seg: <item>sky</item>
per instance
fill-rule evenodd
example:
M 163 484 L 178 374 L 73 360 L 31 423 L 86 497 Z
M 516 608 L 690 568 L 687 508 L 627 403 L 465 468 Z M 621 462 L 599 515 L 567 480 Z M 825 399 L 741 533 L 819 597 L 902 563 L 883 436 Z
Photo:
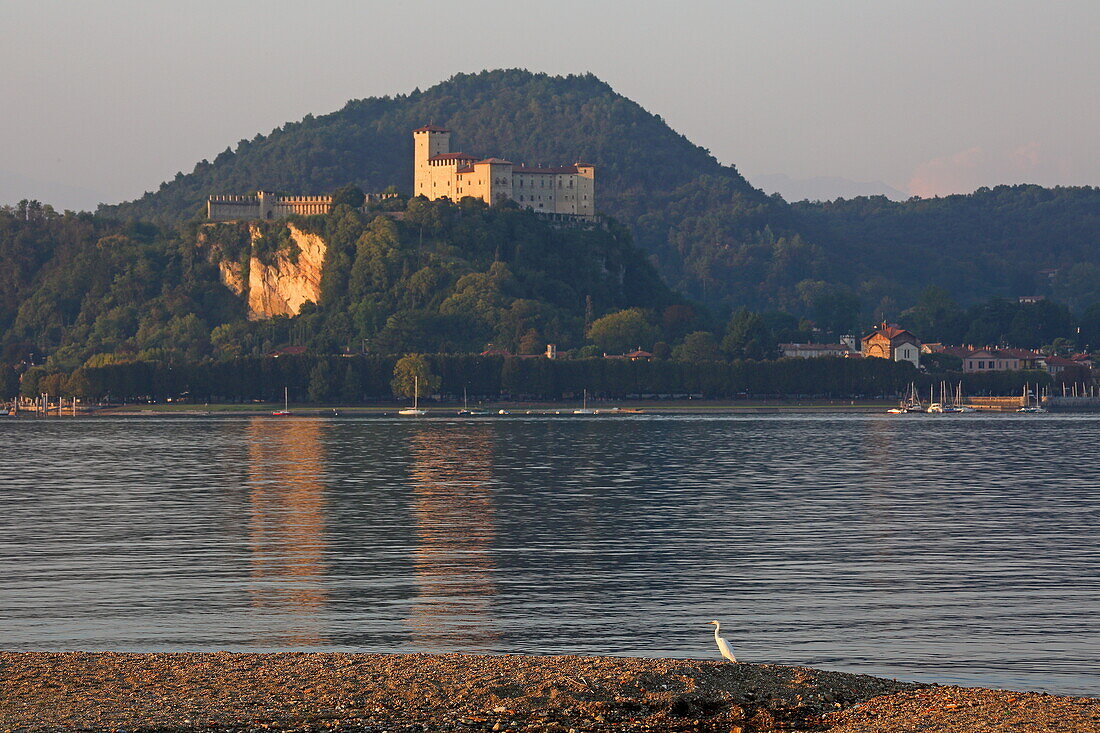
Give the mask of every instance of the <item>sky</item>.
M 861 187 L 917 196 L 944 195 L 1002 183 L 1100 185 L 1100 1 L 918 0 L 693 0 L 509 2 L 394 2 L 193 0 L 185 3 L 154 0 L 0 0 L 0 204 L 30 196 L 68 209 L 132 199 L 239 141 L 305 115 L 332 112 L 350 99 L 422 90 L 457 73 L 514 66 L 555 74 L 592 72 L 752 179 L 850 194 Z

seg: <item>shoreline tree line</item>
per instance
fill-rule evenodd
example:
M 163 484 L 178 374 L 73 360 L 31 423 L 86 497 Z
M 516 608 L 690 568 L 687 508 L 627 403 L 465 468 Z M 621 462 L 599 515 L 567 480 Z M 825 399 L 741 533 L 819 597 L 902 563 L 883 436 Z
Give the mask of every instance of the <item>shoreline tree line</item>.
M 945 380 L 951 384 L 961 381 L 966 394 L 1018 394 L 1025 384 L 1045 386 L 1052 382 L 1045 372 L 921 373 L 906 362 L 840 358 L 687 362 L 671 360 L 637 361 L 597 358 L 568 360 L 470 355 L 322 356 L 252 357 L 208 363 L 126 362 L 78 369 L 68 375 L 35 370 L 28 373 L 21 386 L 9 378 L 5 388 L 11 398 L 17 390 L 26 398 L 46 393 L 50 396 L 91 400 L 211 403 L 277 402 L 287 388 L 293 401 L 349 404 L 384 402 L 411 395 L 412 373 L 421 377 L 421 397 L 434 395 L 457 401 L 465 393 L 475 400 L 576 400 L 585 389 L 594 397 L 617 399 L 667 399 L 693 396 L 708 399 L 785 397 L 878 398 L 901 394 L 913 383 L 923 392 Z

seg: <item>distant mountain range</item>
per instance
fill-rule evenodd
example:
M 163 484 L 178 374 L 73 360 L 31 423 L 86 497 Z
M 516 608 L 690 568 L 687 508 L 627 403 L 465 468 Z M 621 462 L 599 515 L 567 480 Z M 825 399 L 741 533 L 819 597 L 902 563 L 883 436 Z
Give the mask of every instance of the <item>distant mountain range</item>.
M 838 179 L 789 180 L 764 177 L 759 183 L 783 196 L 769 195 L 650 113 L 592 75 L 557 77 L 515 69 L 458 75 L 423 92 L 349 101 L 341 111 L 288 123 L 266 134 L 242 141 L 133 202 L 100 208 L 106 215 L 171 223 L 199 216 L 207 194 L 248 193 L 261 187 L 304 194 L 326 193 L 351 181 L 372 192 L 394 184 L 406 191 L 411 189 L 412 129 L 430 121 L 453 129 L 452 148 L 521 162 L 550 164 L 582 160 L 596 165 L 597 207 L 627 225 L 667 282 L 689 296 L 719 308 L 742 305 L 818 316 L 838 303 L 855 304 L 866 317 L 897 316 L 929 285 L 939 285 L 963 303 L 999 296 L 1050 294 L 1081 304 L 1095 296 L 1092 274 L 1100 272 L 1100 190 L 1093 188 L 1002 187 L 938 199 L 896 202 L 905 196 L 883 184 L 855 184 Z M 831 199 L 835 193 L 860 196 L 832 203 L 787 203 L 801 199 Z

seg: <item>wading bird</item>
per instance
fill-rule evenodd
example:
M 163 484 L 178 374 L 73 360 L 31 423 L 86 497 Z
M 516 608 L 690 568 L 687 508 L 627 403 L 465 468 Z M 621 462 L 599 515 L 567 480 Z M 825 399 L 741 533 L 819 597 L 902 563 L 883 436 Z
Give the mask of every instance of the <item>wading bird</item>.
M 737 662 L 737 661 L 726 639 L 720 636 L 719 637 L 720 624 L 718 620 L 714 620 L 707 623 L 715 625 L 714 633 L 715 641 L 722 656 L 732 662 Z

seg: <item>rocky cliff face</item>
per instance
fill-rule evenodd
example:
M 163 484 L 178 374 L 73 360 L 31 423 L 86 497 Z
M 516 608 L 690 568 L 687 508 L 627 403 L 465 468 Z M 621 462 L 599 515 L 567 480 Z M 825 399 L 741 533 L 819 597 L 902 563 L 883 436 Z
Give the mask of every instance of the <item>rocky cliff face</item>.
M 296 258 L 289 252 L 280 250 L 275 253 L 273 264 L 265 265 L 254 254 L 250 259 L 249 265 L 248 294 L 249 318 L 255 320 L 268 318 L 278 315 L 297 315 L 303 303 L 310 301 L 315 303 L 319 301 L 322 268 L 327 246 L 320 236 L 302 232 L 291 224 L 287 224 L 290 235 L 298 249 Z
M 271 233 L 263 231 L 258 224 L 250 224 L 248 230 L 248 253 L 237 259 L 226 257 L 223 246 L 213 242 L 204 242 L 216 250 L 220 249 L 223 256 L 218 263 L 222 281 L 227 287 L 247 301 L 249 320 L 260 320 L 279 315 L 296 316 L 306 301 L 318 302 L 320 297 L 321 276 L 327 245 L 319 235 L 306 233 L 287 222 L 285 240 L 292 245 L 269 249 L 261 256 L 258 251 L 263 240 L 271 238 Z

